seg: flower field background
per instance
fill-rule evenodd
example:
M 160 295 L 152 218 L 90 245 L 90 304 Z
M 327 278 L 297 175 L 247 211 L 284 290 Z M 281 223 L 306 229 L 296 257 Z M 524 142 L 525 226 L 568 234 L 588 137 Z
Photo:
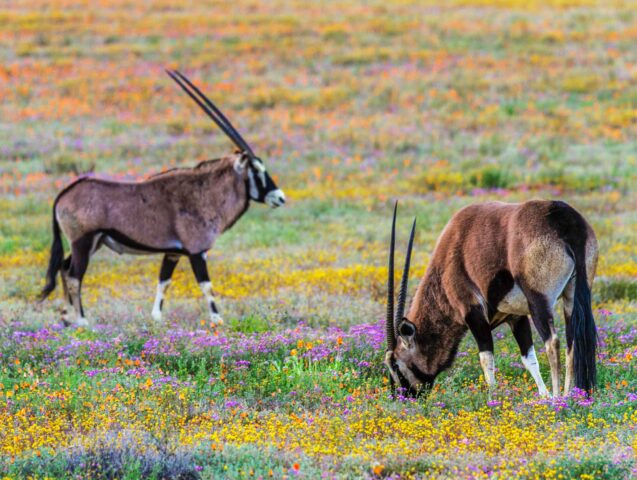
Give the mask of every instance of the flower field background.
M 197 1 L 184 8 L 171 1 L 0 1 L 0 474 L 10 478 L 627 478 L 637 475 L 637 54 L 637 13 L 632 2 L 581 0 L 526 1 L 484 0 L 369 2 Z M 542 401 L 506 326 L 496 331 L 497 390 L 490 396 L 483 381 L 475 341 L 466 338 L 455 363 L 425 400 L 389 400 L 382 361 L 387 246 L 393 199 L 400 199 L 399 238 L 405 240 L 411 217 L 418 215 L 418 226 L 410 294 L 424 272 L 436 238 L 454 211 L 469 203 L 490 200 L 520 201 L 536 197 L 565 199 L 585 214 L 597 231 L 601 256 L 594 292 L 594 309 L 600 334 L 599 389 L 592 399 L 578 395 Z M 165 68 L 180 68 L 221 106 L 262 158 L 290 201 L 275 211 L 255 204 L 209 253 L 211 277 L 226 323 L 213 329 L 187 262 L 182 260 L 166 298 L 164 323 L 150 320 L 160 257 L 122 257 L 103 249 L 93 258 L 84 285 L 85 310 L 95 329 L 62 328 L 60 291 L 40 305 L 34 300 L 43 283 L 51 235 L 51 206 L 57 191 L 78 175 L 89 172 L 124 180 L 140 180 L 158 171 L 232 153 L 232 145 L 163 72 Z M 543 376 L 548 381 L 548 361 L 540 354 Z

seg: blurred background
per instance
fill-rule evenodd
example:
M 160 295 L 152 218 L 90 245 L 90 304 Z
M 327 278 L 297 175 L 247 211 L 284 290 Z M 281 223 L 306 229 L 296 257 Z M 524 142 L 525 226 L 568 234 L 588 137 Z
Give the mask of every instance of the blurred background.
M 255 149 L 291 200 L 285 208 L 273 212 L 256 204 L 212 252 L 213 285 L 235 315 L 252 309 L 254 296 L 273 306 L 278 316 L 325 315 L 324 300 L 362 303 L 356 316 L 380 313 L 390 209 L 393 199 L 401 198 L 402 235 L 414 213 L 419 216 L 415 277 L 423 272 L 434 241 L 451 214 L 464 204 L 496 198 L 513 201 L 534 197 L 559 198 L 571 202 L 591 219 L 602 242 L 601 276 L 607 279 L 596 301 L 629 299 L 634 310 L 635 288 L 629 283 L 637 274 L 635 181 L 637 173 L 637 50 L 637 13 L 632 2 L 560 1 L 338 2 L 234 2 L 98 1 L 4 2 L 0 10 L 0 235 L 0 302 L 29 304 L 41 283 L 50 239 L 50 208 L 57 192 L 79 174 L 88 173 L 124 180 L 139 180 L 169 167 L 188 166 L 233 152 L 233 145 L 163 72 L 165 68 L 180 68 L 224 110 Z M 99 252 L 86 279 L 88 299 L 125 297 L 141 310 L 149 308 L 160 258 L 123 260 L 110 252 Z M 173 297 L 198 297 L 197 286 L 182 265 Z

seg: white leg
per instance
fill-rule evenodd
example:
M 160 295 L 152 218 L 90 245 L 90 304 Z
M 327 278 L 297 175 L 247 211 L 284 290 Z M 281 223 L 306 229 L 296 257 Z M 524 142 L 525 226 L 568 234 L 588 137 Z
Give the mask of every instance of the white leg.
M 570 322 L 572 321 L 572 316 L 574 305 L 575 277 L 568 282 L 568 283 L 562 295 L 563 305 L 563 313 L 568 332 Z M 574 385 L 574 355 L 573 348 L 574 346 L 572 340 L 571 342 L 570 349 L 568 345 L 568 337 L 567 339 L 566 368 L 563 393 L 565 396 L 569 394 Z
M 545 345 L 550 364 L 552 385 L 552 392 L 554 397 L 558 397 L 560 393 L 560 365 L 559 350 L 560 344 L 559 339 L 553 331 L 551 338 L 545 342 Z
M 217 325 L 223 324 L 223 319 L 218 313 L 216 305 L 214 296 L 212 293 L 212 287 L 211 282 L 207 281 L 199 284 L 202 291 L 204 295 L 209 312 L 211 321 L 212 324 Z
M 68 290 L 71 301 L 76 313 L 76 319 L 75 324 L 78 326 L 88 326 L 89 322 L 83 316 L 80 301 L 80 281 L 77 279 L 71 277 L 67 277 L 67 282 Z
M 522 356 L 522 362 L 526 368 L 532 376 L 537 386 L 539 391 L 539 395 L 543 397 L 548 397 L 549 393 L 540 373 L 539 364 L 535 353 L 534 346 L 531 346 L 527 352 L 526 356 Z
M 568 395 L 573 387 L 574 377 L 574 360 L 573 347 L 572 345 L 570 351 L 567 347 L 566 362 L 566 370 L 564 388 L 564 396 Z
M 488 385 L 490 389 L 494 388 L 496 384 L 495 375 L 495 364 L 493 352 L 489 351 L 483 351 L 479 353 L 480 363 L 484 373 L 485 380 Z
M 157 288 L 156 295 L 151 315 L 154 320 L 158 322 L 162 320 L 162 309 L 165 293 L 171 281 L 170 279 L 158 283 Z

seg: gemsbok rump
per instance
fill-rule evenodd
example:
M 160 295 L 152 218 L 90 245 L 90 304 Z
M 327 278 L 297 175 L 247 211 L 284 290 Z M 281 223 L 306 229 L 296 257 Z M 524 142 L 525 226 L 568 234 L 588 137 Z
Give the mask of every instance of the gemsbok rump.
M 274 208 L 285 204 L 285 196 L 270 177 L 263 163 L 229 121 L 209 99 L 180 72 L 167 71 L 171 77 L 204 111 L 233 142 L 238 148 L 238 153 L 218 159 L 205 161 L 193 168 L 178 168 L 153 176 L 143 182 L 120 182 L 90 177 L 79 178 L 61 191 L 56 198 L 53 207 L 53 240 L 45 284 L 40 299 L 46 298 L 55 288 L 57 272 L 61 272 L 65 297 L 76 312 L 78 325 L 87 325 L 81 302 L 81 284 L 91 256 L 103 245 L 120 254 L 164 254 L 152 314 L 154 320 L 160 320 L 164 294 L 180 257 L 187 256 L 205 298 L 212 323 L 222 323 L 214 298 L 205 257 L 219 235 L 231 227 L 247 211 L 250 200 L 266 204 Z M 68 238 L 72 253 L 65 260 L 61 232 Z M 69 323 L 65 313 L 64 322 Z
M 415 224 L 411 231 L 395 315 L 393 275 L 396 211 L 394 207 L 389 259 L 388 298 L 386 322 L 387 349 L 385 363 L 389 370 L 392 389 L 396 383 L 413 396 L 431 386 L 439 373 L 451 366 L 462 338 L 469 329 L 478 343 L 480 363 L 487 383 L 492 389 L 496 383 L 492 330 L 504 322 L 510 326 L 522 356 L 522 362 L 535 381 L 542 397 L 550 395 L 541 376 L 533 344 L 529 314 L 545 345 L 550 365 L 553 397 L 560 393 L 560 344 L 554 323 L 554 307 L 558 299 L 562 298 L 567 347 L 564 394 L 574 386 L 589 392 L 596 386 L 596 351 L 597 333 L 591 306 L 591 289 L 597 263 L 598 249 L 594 231 L 580 213 L 564 202 L 534 200 L 516 204 L 492 202 L 465 207 L 453 216 L 438 239 L 427 270 L 412 300 L 409 312 L 403 318 Z

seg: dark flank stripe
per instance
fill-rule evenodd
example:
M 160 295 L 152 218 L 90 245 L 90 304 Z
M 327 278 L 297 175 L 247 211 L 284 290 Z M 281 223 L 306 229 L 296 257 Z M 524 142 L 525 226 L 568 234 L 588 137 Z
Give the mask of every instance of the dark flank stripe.
M 162 249 L 153 247 L 139 243 L 118 231 L 113 229 L 105 229 L 98 232 L 101 233 L 112 238 L 119 243 L 127 247 L 132 249 L 150 253 L 166 253 L 184 255 L 189 255 L 184 249 Z

